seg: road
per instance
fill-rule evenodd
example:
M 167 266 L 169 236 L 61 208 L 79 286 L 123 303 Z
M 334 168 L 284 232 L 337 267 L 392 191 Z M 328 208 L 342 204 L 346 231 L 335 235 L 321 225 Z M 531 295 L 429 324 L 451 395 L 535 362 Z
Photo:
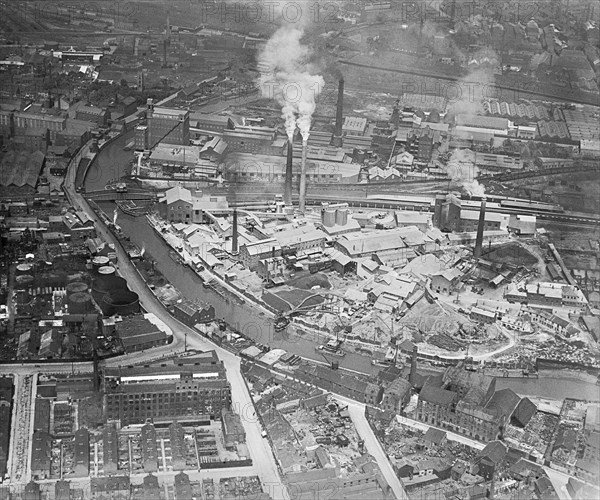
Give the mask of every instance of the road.
M 180 351 L 187 335 L 187 344 L 189 348 L 204 350 L 215 350 L 225 366 L 232 393 L 232 405 L 235 411 L 240 414 L 246 433 L 246 440 L 249 451 L 258 475 L 264 485 L 277 494 L 272 496 L 278 500 L 289 498 L 287 491 L 279 476 L 272 451 L 267 440 L 262 438 L 262 428 L 257 420 L 246 417 L 254 406 L 242 376 L 240 366 L 240 359 L 228 351 L 213 344 L 202 338 L 193 330 L 171 316 L 161 303 L 149 289 L 118 241 L 103 223 L 99 219 L 96 223 L 97 234 L 105 241 L 114 244 L 118 260 L 119 273 L 127 282 L 130 289 L 139 295 L 140 303 L 145 310 L 154 313 L 173 331 L 174 341 L 167 349 L 157 350 L 144 354 L 137 354 L 133 357 L 137 363 L 157 356 L 157 352 Z M 84 199 L 74 188 L 76 162 L 72 162 L 65 180 L 65 189 L 74 206 L 83 210 L 92 218 L 96 219 L 94 212 Z M 113 360 L 107 364 L 125 364 L 127 357 Z
M 399 500 L 408 500 L 409 498 L 400 480 L 396 474 L 381 445 L 377 439 L 365 416 L 365 405 L 349 399 L 338 396 L 334 396 L 342 403 L 348 405 L 348 411 L 353 422 L 357 432 L 364 441 L 366 449 L 370 455 L 374 457 L 380 469 L 383 476 L 391 488 L 395 496 Z

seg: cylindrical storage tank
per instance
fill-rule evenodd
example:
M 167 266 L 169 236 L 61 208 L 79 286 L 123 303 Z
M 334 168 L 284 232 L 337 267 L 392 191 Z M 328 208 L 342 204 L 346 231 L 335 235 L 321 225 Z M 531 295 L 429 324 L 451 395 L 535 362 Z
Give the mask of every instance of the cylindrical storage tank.
M 24 274 L 16 276 L 16 282 L 19 287 L 24 287 L 29 285 L 34 282 L 34 277 L 31 275 Z
M 109 258 L 104 256 L 97 256 L 93 258 L 92 263 L 94 269 L 97 270 L 101 267 L 105 266 L 109 264 Z
M 341 225 L 343 226 L 347 224 L 347 209 L 339 209 L 336 211 L 335 222 L 336 220 L 336 225 Z
M 103 293 L 107 293 L 113 290 L 127 290 L 127 283 L 125 279 L 114 274 L 98 274 L 94 279 L 92 285 L 92 290 Z
M 327 227 L 332 227 L 335 223 L 335 213 L 336 213 L 335 209 L 332 209 L 328 208 L 324 210 L 323 215 L 323 225 Z
M 72 282 L 66 285 L 66 292 L 68 297 L 76 293 L 84 293 L 88 291 L 88 286 L 86 283 L 78 281 L 79 282 Z
M 17 276 L 22 275 L 31 274 L 33 269 L 33 264 L 23 263 L 16 266 L 16 274 Z
M 94 279 L 92 285 L 92 296 L 100 306 L 105 295 L 114 290 L 128 290 L 126 280 L 114 274 L 98 274 Z
M 92 308 L 91 296 L 89 293 L 81 292 L 77 292 L 69 296 L 68 300 L 69 314 L 85 314 L 89 312 Z
M 98 269 L 98 274 L 101 275 L 107 276 L 108 275 L 114 275 L 116 270 L 115 269 L 113 266 L 103 266 Z
M 116 314 L 125 316 L 138 313 L 140 308 L 139 301 L 139 297 L 136 293 L 129 290 L 114 290 L 105 295 L 101 304 L 100 305 L 105 315 L 110 316 Z

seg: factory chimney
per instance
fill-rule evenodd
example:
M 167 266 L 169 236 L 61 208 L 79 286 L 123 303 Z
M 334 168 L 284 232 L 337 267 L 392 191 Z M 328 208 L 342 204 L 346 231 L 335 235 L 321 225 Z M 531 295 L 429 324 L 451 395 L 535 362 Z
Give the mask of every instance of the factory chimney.
M 238 253 L 238 216 L 237 211 L 238 210 L 234 209 L 233 213 L 233 217 L 232 240 L 232 254 L 235 254 L 234 255 Z
M 340 78 L 338 86 L 338 93 L 336 109 L 336 117 L 335 130 L 332 145 L 337 147 L 341 147 L 342 143 L 343 112 L 344 90 L 344 82 L 343 78 Z
M 293 169 L 292 165 L 293 157 L 293 138 L 288 140 L 287 152 L 287 156 L 285 176 L 284 199 L 286 206 L 292 206 L 292 189 Z
M 166 68 L 167 66 L 167 43 L 168 43 L 167 39 L 164 39 L 163 42 L 163 67 Z
M 417 358 L 418 350 L 417 346 L 413 346 L 413 348 L 411 358 L 411 366 L 409 376 L 409 381 L 412 386 L 416 385 L 415 384 L 415 379 L 417 372 Z
M 482 198 L 478 224 L 476 238 L 474 253 L 474 257 L 477 261 L 481 256 L 482 252 L 483 234 L 485 223 L 486 197 Z
M 303 139 L 302 147 L 301 168 L 300 176 L 299 197 L 299 208 L 300 212 L 305 213 L 306 186 L 306 169 L 307 147 L 308 149 L 307 141 Z

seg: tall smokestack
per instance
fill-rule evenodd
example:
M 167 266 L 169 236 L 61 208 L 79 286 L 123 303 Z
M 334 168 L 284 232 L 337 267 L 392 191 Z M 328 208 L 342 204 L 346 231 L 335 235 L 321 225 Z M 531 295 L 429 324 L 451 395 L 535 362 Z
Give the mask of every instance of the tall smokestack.
M 292 164 L 293 158 L 293 138 L 288 140 L 287 154 L 287 158 L 285 176 L 284 199 L 286 206 L 292 206 L 292 190 L 293 168 Z
M 303 140 L 302 146 L 301 169 L 300 176 L 299 199 L 299 209 L 301 212 L 305 212 L 306 184 L 306 168 L 307 146 L 307 141 Z
M 417 346 L 413 346 L 413 348 L 411 358 L 411 366 L 409 376 L 409 380 L 410 384 L 414 386 L 415 384 L 415 379 L 417 372 L 417 360 L 418 350 Z
M 332 145 L 336 147 L 341 147 L 342 143 L 343 111 L 344 89 L 344 82 L 343 78 L 340 78 L 338 86 L 338 93 L 336 109 L 336 120 L 335 127 L 334 136 L 332 140 Z
M 344 78 L 340 78 L 338 86 L 338 92 L 336 112 L 336 121 L 335 136 L 342 137 L 343 115 L 344 93 Z
M 474 253 L 474 257 L 477 261 L 481 257 L 482 249 L 483 238 L 483 234 L 485 223 L 486 202 L 486 198 L 482 198 L 478 224 L 477 231 Z
M 167 68 L 167 39 L 166 39 L 164 40 L 163 41 L 163 67 Z
M 238 210 L 234 209 L 233 213 L 233 217 L 232 240 L 232 254 L 237 254 L 238 252 L 238 216 L 237 211 Z

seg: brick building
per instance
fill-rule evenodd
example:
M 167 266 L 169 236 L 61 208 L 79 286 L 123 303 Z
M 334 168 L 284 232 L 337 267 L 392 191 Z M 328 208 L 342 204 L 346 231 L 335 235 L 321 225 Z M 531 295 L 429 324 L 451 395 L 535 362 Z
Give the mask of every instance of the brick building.
M 149 144 L 151 148 L 159 142 L 163 142 L 169 144 L 188 145 L 190 140 L 189 121 L 189 111 L 185 110 L 150 106 L 147 113 L 147 120 L 149 131 Z
M 107 420 L 120 421 L 122 426 L 145 423 L 147 418 L 151 418 L 155 421 L 169 421 L 176 418 L 181 421 L 206 422 L 210 419 L 220 418 L 222 411 L 231 407 L 231 389 L 226 377 L 226 372 L 222 362 L 217 359 L 216 352 L 212 351 L 191 357 L 176 358 L 169 363 L 131 368 L 123 372 L 118 368 L 106 369 L 104 382 L 105 390 L 104 403 Z

